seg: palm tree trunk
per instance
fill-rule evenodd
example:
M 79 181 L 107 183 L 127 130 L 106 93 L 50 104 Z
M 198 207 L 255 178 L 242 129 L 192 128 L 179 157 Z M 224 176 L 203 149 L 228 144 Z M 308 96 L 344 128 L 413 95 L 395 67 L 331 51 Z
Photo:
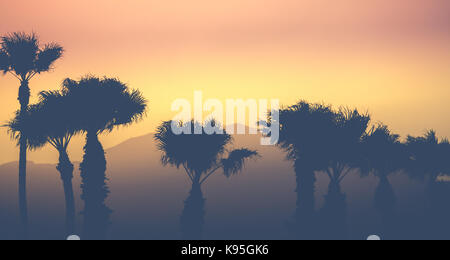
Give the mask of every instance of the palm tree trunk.
M 75 234 L 75 205 L 73 189 L 72 183 L 74 166 L 71 162 L 65 149 L 61 149 L 59 156 L 59 163 L 57 169 L 60 173 L 64 189 L 65 198 L 66 206 L 66 234 L 67 236 Z
M 441 233 L 444 228 L 447 224 L 443 225 L 439 223 L 438 217 L 445 215 L 438 211 L 447 203 L 440 204 L 439 202 L 443 200 L 441 197 L 446 197 L 445 195 L 439 194 L 439 186 L 437 180 L 437 174 L 433 172 L 430 173 L 425 176 L 425 190 L 424 221 L 426 229 L 426 239 L 439 239 Z
M 382 224 L 382 229 L 380 234 L 384 238 L 390 240 L 395 238 L 393 237 L 396 233 L 397 226 L 395 210 L 396 204 L 396 198 L 394 190 L 388 178 L 388 173 L 379 173 L 379 183 L 376 189 L 374 199 L 375 208 L 377 209 L 380 215 Z
M 104 149 L 99 141 L 96 131 L 91 131 L 87 133 L 86 142 L 84 149 L 85 153 L 83 157 L 83 161 L 80 166 L 80 170 L 82 179 L 82 198 L 85 204 L 83 214 L 84 218 L 83 229 L 83 239 L 90 240 L 106 240 L 108 227 L 110 223 L 110 215 L 112 211 L 105 205 L 105 201 L 109 193 L 109 189 L 107 185 L 106 170 L 106 161 Z
M 205 215 L 205 200 L 201 189 L 201 185 L 199 181 L 194 181 L 189 195 L 185 202 L 184 208 L 180 219 L 182 239 L 185 240 L 198 240 L 202 239 L 203 228 Z
M 315 232 L 315 224 L 314 226 L 315 218 L 315 184 L 316 180 L 314 170 L 310 167 L 308 167 L 307 162 L 300 162 L 300 160 L 296 160 L 294 164 L 296 179 L 297 189 L 296 187 L 297 199 L 297 204 L 295 218 L 295 228 L 296 232 L 295 237 L 298 239 L 312 239 Z
M 25 137 L 20 137 L 20 148 L 19 171 L 19 205 L 20 215 L 21 231 L 21 235 L 23 239 L 28 239 L 28 218 L 27 197 L 27 192 L 26 188 L 27 180 L 26 182 L 27 175 L 26 177 L 27 151 L 27 141 Z
M 19 207 L 20 213 L 21 231 L 21 235 L 23 239 L 28 239 L 28 219 L 27 196 L 26 184 L 27 182 L 27 176 L 26 172 L 27 168 L 27 139 L 23 131 L 20 136 L 19 145 L 20 143 L 19 168 Z M 27 81 L 22 81 L 19 90 L 19 95 L 18 99 L 21 106 L 20 115 L 22 119 L 27 116 L 28 104 L 29 106 L 30 90 Z
M 347 205 L 346 196 L 341 190 L 340 183 L 334 177 L 330 182 L 322 211 L 322 216 L 324 221 L 323 226 L 324 230 L 324 238 L 332 240 L 344 240 L 348 239 L 347 222 Z

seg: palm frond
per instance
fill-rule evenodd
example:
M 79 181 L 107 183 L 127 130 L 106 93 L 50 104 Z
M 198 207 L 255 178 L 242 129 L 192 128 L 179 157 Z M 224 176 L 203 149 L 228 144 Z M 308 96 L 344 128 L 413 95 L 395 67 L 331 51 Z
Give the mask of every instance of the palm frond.
M 0 49 L 0 72 L 3 72 L 5 74 L 9 71 L 10 67 L 10 64 L 8 55 L 4 50 Z
M 116 125 L 122 125 L 126 126 L 131 124 L 136 123 L 143 119 L 146 114 L 147 106 L 148 101 L 144 97 L 142 93 L 138 90 L 132 90 L 130 91 L 125 91 L 121 96 L 120 109 L 117 110 L 116 121 L 113 123 Z
M 3 50 L 9 57 L 9 61 L 10 69 L 23 78 L 26 78 L 29 72 L 33 71 L 35 67 L 35 62 L 37 55 L 39 51 L 39 42 L 38 38 L 35 33 L 28 34 L 21 32 L 15 32 L 2 37 L 2 41 L 1 45 Z
M 94 76 L 88 75 L 77 81 L 69 79 L 64 80 L 61 92 L 69 97 L 69 103 L 72 103 L 76 107 L 78 124 L 83 131 L 94 131 L 98 133 L 109 132 L 120 126 L 128 126 L 141 120 L 146 115 L 147 101 L 139 90 L 130 90 L 126 84 L 115 78 L 99 78 Z
M 37 121 L 37 117 L 35 115 L 39 109 L 39 105 L 31 105 L 28 110 L 26 114 L 24 114 L 19 111 L 16 112 L 14 118 L 10 120 L 4 125 L 7 129 L 10 136 L 13 141 L 16 141 L 18 147 L 21 138 L 26 138 L 27 142 L 27 146 L 29 150 L 35 150 L 40 148 L 46 145 L 47 141 L 47 136 L 43 135 L 40 126 Z
M 69 78 L 65 78 L 67 79 L 64 79 L 61 85 L 61 92 L 65 94 L 67 94 L 72 90 L 77 87 L 78 83 L 78 82 Z
M 252 158 L 259 156 L 259 154 L 255 151 L 254 151 L 247 149 L 237 149 L 230 152 L 228 158 L 224 159 L 223 158 L 221 163 L 224 171 L 224 175 L 227 177 L 237 174 L 243 169 L 245 161 Z
M 404 146 L 400 141 L 400 136 L 391 132 L 387 126 L 380 123 L 377 125 L 372 127 L 362 138 L 362 147 L 361 151 L 365 162 L 360 168 L 364 168 L 368 171 L 372 171 L 376 174 L 388 174 L 401 169 L 405 167 L 405 162 L 409 159 Z
M 53 63 L 61 57 L 64 51 L 62 47 L 56 43 L 46 44 L 43 50 L 42 50 L 38 52 L 37 57 L 35 63 L 35 69 L 36 73 L 40 73 L 48 71 L 53 68 L 52 67 Z
M 60 150 L 66 149 L 70 141 L 74 135 L 78 134 L 81 130 L 77 123 L 77 111 L 73 104 L 69 102 L 67 96 L 58 91 L 44 91 L 39 94 L 39 103 L 30 106 L 26 114 L 21 114 L 18 110 L 14 119 L 10 120 L 6 125 L 12 138 L 18 141 L 23 136 L 27 138 L 29 149 L 36 149 L 41 147 L 48 143 Z
M 439 138 L 438 140 L 437 134 L 435 130 L 428 130 L 425 135 L 424 137 L 427 143 L 428 142 L 430 144 L 438 144 L 439 142 Z
M 187 171 L 195 173 L 199 176 L 208 172 L 213 169 L 217 168 L 225 151 L 225 147 L 232 142 L 232 138 L 224 129 L 224 134 L 206 134 L 206 130 L 203 125 L 192 121 L 188 123 L 167 121 L 163 123 L 158 127 L 153 139 L 157 142 L 158 148 L 162 153 L 162 157 L 161 159 L 164 165 L 170 164 L 178 168 L 182 166 L 186 167 Z M 172 130 L 172 124 L 179 125 L 185 125 L 189 126 L 192 133 L 195 127 L 200 127 L 202 130 L 202 134 L 177 134 Z
M 405 144 L 409 155 L 410 156 L 409 169 L 412 173 L 412 177 L 424 178 L 425 176 L 429 176 L 432 178 L 436 178 L 441 173 L 450 171 L 448 161 L 450 154 L 450 150 L 445 149 L 448 143 L 444 140 L 439 141 L 437 134 L 434 130 L 429 130 L 422 136 L 415 137 L 409 135 Z

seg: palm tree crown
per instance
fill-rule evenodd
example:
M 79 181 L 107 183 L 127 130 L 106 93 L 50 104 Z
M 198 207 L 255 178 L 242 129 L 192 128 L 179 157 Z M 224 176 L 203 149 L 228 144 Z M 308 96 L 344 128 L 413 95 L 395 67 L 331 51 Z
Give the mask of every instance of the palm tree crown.
M 22 136 L 26 139 L 27 149 L 30 150 L 35 150 L 40 148 L 44 146 L 47 142 L 47 137 L 43 133 L 39 124 L 43 122 L 39 121 L 41 105 L 40 104 L 30 105 L 25 114 L 17 110 L 14 118 L 10 120 L 3 126 L 8 128 L 8 132 L 13 140 L 17 141 L 17 145 L 20 146 L 20 141 Z
M 360 113 L 358 110 L 354 109 L 343 108 L 338 110 L 333 110 L 331 106 L 320 104 L 312 104 L 302 101 L 297 104 L 280 111 L 280 139 L 279 146 L 287 152 L 287 159 L 307 161 L 316 170 L 323 170 L 332 167 L 342 172 L 344 165 L 355 164 L 361 139 L 367 129 L 370 119 L 369 115 Z
M 321 155 L 324 147 L 329 143 L 327 140 L 330 130 L 333 126 L 334 114 L 330 106 L 319 104 L 312 104 L 302 101 L 297 104 L 280 111 L 280 137 L 279 146 L 287 152 L 288 159 L 296 160 L 297 159 L 304 159 L 311 162 L 311 160 L 316 159 L 323 158 Z M 320 163 L 316 163 L 317 167 Z
M 30 105 L 25 117 L 17 110 L 16 116 L 6 124 L 13 139 L 19 140 L 22 133 L 26 137 L 29 149 L 33 150 L 41 147 L 48 143 L 60 151 L 66 150 L 72 137 L 80 131 L 79 127 L 75 123 L 73 119 L 76 115 L 76 108 L 71 107 L 72 103 L 68 101 L 67 95 L 57 91 L 44 91 L 39 94 L 39 104 Z
M 433 179 L 437 178 L 441 174 L 448 173 L 449 168 L 448 157 L 450 154 L 449 143 L 447 139 L 439 140 L 435 131 L 433 130 L 428 130 L 424 136 L 415 137 L 411 136 L 407 137 L 406 145 L 410 159 L 409 167 L 411 172 L 418 177 L 422 178 L 424 173 Z
M 232 137 L 224 131 L 224 134 L 207 134 L 204 128 L 200 123 L 192 121 L 191 127 L 202 128 L 202 134 L 183 134 L 177 135 L 172 130 L 172 122 L 168 121 L 163 123 L 157 130 L 155 138 L 158 144 L 158 149 L 163 152 L 162 159 L 162 163 L 166 165 L 170 164 L 178 168 L 183 166 L 192 182 L 203 183 L 214 173 L 218 170 L 222 168 L 226 176 L 228 177 L 241 171 L 244 165 L 246 159 L 254 157 L 258 155 L 256 151 L 252 151 L 247 149 L 239 149 L 228 152 L 225 148 L 232 142 Z M 213 126 L 218 127 L 215 122 L 208 122 Z
M 373 170 L 375 174 L 388 174 L 394 171 L 399 170 L 403 167 L 407 157 L 405 151 L 404 146 L 400 141 L 400 136 L 391 132 L 387 126 L 382 124 L 373 127 L 363 136 L 362 147 L 364 158 L 364 162 L 361 166 L 362 170 L 366 174 Z
M 0 70 L 4 73 L 10 73 L 20 80 L 22 82 L 26 82 L 33 78 L 37 74 L 51 70 L 54 63 L 57 60 L 62 56 L 64 50 L 61 46 L 55 43 L 50 43 L 40 47 L 39 38 L 34 34 L 28 34 L 17 32 L 1 37 L 0 62 Z
M 63 85 L 62 92 L 69 97 L 69 102 L 72 102 L 77 107 L 76 112 L 78 116 L 76 118 L 76 123 L 79 128 L 84 131 L 99 134 L 106 131 L 109 132 L 115 128 L 122 125 L 129 125 L 142 119 L 145 114 L 147 105 L 147 101 L 139 90 L 130 90 L 127 86 L 119 80 L 114 78 L 99 78 L 91 76 L 87 76 L 78 81 L 68 79 L 64 80 Z

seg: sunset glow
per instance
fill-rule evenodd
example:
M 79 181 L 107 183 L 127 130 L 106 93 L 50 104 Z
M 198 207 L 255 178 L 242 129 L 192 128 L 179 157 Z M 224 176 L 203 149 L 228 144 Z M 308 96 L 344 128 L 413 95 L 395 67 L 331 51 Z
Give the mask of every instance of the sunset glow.
M 54 41 L 62 45 L 66 51 L 62 60 L 57 62 L 54 71 L 39 76 L 30 83 L 34 102 L 38 91 L 58 88 L 65 77 L 76 79 L 87 74 L 118 77 L 132 88 L 139 88 L 150 102 L 150 110 L 145 120 L 136 126 L 115 132 L 102 138 L 105 147 L 111 147 L 131 138 L 154 132 L 155 127 L 175 114 L 170 109 L 171 103 L 178 98 L 192 99 L 195 90 L 203 91 L 205 97 L 224 100 L 228 98 L 279 99 L 282 105 L 290 105 L 301 99 L 332 104 L 337 107 L 343 105 L 354 106 L 371 112 L 375 122 L 382 121 L 404 137 L 408 134 L 421 135 L 429 128 L 435 128 L 440 136 L 450 136 L 450 102 L 450 3 L 446 0 L 424 0 L 374 1 L 370 4 L 365 1 L 270 0 L 262 2 L 254 0 L 208 1 L 204 0 L 184 1 L 179 0 L 169 1 L 138 0 L 134 1 L 101 0 L 55 1 L 0 0 L 0 34 L 17 31 L 36 32 L 44 43 Z M 10 75 L 0 76 L 0 92 L 2 96 L 0 120 L 5 123 L 19 107 L 17 100 L 18 81 Z M 18 150 L 5 132 L 0 133 L 0 164 L 17 160 Z M 30 160 L 37 162 L 54 162 L 57 154 L 48 150 L 30 154 Z M 75 161 L 81 160 L 82 137 L 77 137 L 70 150 Z

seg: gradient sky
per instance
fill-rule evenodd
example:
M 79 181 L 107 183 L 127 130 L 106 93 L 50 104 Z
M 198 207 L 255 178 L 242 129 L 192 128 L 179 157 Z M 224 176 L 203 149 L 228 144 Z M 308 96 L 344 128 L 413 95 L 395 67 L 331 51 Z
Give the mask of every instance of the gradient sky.
M 66 53 L 53 72 L 41 75 L 30 83 L 34 97 L 40 90 L 57 89 L 64 78 L 71 77 L 76 79 L 87 73 L 118 77 L 132 87 L 141 89 L 150 101 L 150 111 L 146 120 L 130 128 L 117 131 L 102 138 L 104 145 L 110 147 L 130 138 L 152 132 L 161 121 L 169 119 L 175 114 L 169 110 L 171 103 L 178 98 L 193 99 L 193 90 L 203 90 L 206 98 L 279 98 L 282 104 L 289 105 L 300 99 L 329 103 L 338 106 L 347 105 L 370 111 L 375 120 L 387 123 L 396 133 L 420 135 L 428 128 L 435 128 L 441 136 L 450 136 L 450 16 L 450 2 L 446 0 L 376 0 L 371 1 L 349 0 L 336 1 L 310 0 L 232 0 L 224 1 L 190 0 L 165 1 L 145 0 L 124 1 L 112 0 L 70 0 L 12 1 L 0 0 L 0 34 L 17 31 L 37 32 L 43 42 L 55 41 L 64 46 Z M 11 75 L 0 76 L 0 122 L 6 121 L 18 107 L 17 96 L 18 83 Z M 0 163 L 18 160 L 18 151 L 3 130 L 0 134 Z M 46 151 L 31 153 L 30 159 L 39 162 L 56 162 L 57 155 Z M 73 160 L 80 160 L 82 138 L 75 139 L 70 150 Z

